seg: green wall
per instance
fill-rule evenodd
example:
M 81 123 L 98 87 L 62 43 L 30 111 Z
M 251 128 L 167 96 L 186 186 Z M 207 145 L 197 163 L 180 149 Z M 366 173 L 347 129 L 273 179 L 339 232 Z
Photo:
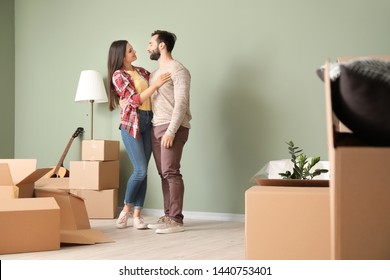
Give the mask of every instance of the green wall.
M 309 155 L 317 155 L 326 161 L 327 151 L 324 94 L 323 84 L 314 72 L 328 58 L 334 59 L 339 56 L 388 54 L 390 42 L 388 35 L 390 1 L 384 0 L 361 1 L 347 0 L 316 1 L 302 0 L 261 1 L 257 0 L 202 0 L 194 1 L 172 0 L 162 1 L 98 0 L 15 0 L 16 82 L 15 88 L 16 108 L 16 125 L 15 156 L 19 158 L 37 158 L 39 167 L 55 165 L 74 130 L 80 125 L 86 129 L 85 138 L 89 139 L 89 104 L 75 103 L 74 99 L 80 71 L 87 69 L 97 69 L 106 77 L 106 65 L 108 49 L 111 42 L 118 39 L 128 39 L 139 54 L 137 64 L 152 70 L 157 67 L 156 62 L 149 60 L 146 49 L 152 30 L 166 29 L 176 33 L 178 40 L 172 55 L 187 66 L 192 75 L 191 106 L 193 117 L 190 139 L 185 148 L 182 166 L 186 187 L 184 207 L 186 211 L 216 212 L 244 214 L 244 192 L 250 185 L 250 179 L 267 161 L 289 157 L 285 141 L 292 140 Z M 95 139 L 119 139 L 119 111 L 109 112 L 106 104 L 95 104 Z M 159 180 L 152 159 L 149 174 L 149 186 L 145 208 L 162 209 L 162 202 Z M 132 168 L 121 146 L 121 187 L 123 187 Z M 65 162 L 67 168 L 69 160 L 80 160 L 81 137 L 74 141 Z M 123 189 L 120 195 L 122 201 Z
M 15 46 L 14 42 L 15 26 L 14 0 L 1 0 L 0 3 L 0 77 L 0 131 L 1 135 L 0 154 L 0 158 L 14 158 L 14 112 L 15 104 L 14 100 L 15 94 L 14 95 L 15 65 Z

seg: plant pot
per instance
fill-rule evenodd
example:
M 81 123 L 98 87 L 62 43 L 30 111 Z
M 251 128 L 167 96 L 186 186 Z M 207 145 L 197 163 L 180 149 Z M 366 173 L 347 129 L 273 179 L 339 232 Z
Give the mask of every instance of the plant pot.
M 256 182 L 259 186 L 280 186 L 287 187 L 285 186 L 300 187 L 329 187 L 329 180 L 312 180 L 292 179 L 272 179 L 258 178 L 257 177 Z

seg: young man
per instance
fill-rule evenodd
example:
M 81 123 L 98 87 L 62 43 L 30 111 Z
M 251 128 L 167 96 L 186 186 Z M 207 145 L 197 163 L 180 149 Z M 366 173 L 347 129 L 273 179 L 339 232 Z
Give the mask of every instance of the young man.
M 161 178 L 164 204 L 164 216 L 160 217 L 156 224 L 148 224 L 149 228 L 156 229 L 156 233 L 171 233 L 184 231 L 183 218 L 182 209 L 183 211 L 184 184 L 180 170 L 180 163 L 184 146 L 188 138 L 189 134 L 191 116 L 190 109 L 190 85 L 191 77 L 189 71 L 179 62 L 174 59 L 171 53 L 175 45 L 176 37 L 174 33 L 158 30 L 153 32 L 147 50 L 150 55 L 150 59 L 157 60 L 159 64 L 159 68 L 152 73 L 149 80 L 150 84 L 156 81 L 160 73 L 171 72 L 171 80 L 167 82 L 156 91 L 151 97 L 153 114 L 152 145 L 153 154 L 158 172 Z

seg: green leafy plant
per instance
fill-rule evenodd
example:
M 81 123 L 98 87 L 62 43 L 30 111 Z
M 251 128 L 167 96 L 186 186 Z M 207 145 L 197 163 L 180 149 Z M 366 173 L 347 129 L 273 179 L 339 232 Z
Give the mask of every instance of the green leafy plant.
M 289 152 L 291 156 L 291 160 L 293 163 L 293 172 L 289 171 L 285 171 L 284 173 L 278 173 L 285 179 L 300 179 L 305 180 L 312 179 L 317 176 L 323 173 L 327 173 L 329 171 L 326 169 L 315 169 L 312 173 L 311 170 L 320 160 L 320 157 L 313 157 L 309 162 L 309 158 L 304 154 L 302 149 L 294 145 L 293 141 L 286 142 Z

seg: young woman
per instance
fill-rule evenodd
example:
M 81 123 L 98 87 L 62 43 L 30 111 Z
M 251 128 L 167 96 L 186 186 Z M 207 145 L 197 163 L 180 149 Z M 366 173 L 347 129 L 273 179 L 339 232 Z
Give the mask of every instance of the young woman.
M 146 229 L 147 227 L 142 218 L 141 213 L 145 198 L 147 186 L 147 170 L 152 151 L 151 146 L 151 122 L 153 115 L 151 108 L 150 98 L 155 91 L 163 84 L 170 79 L 170 73 L 161 74 L 156 82 L 149 86 L 148 83 L 150 73 L 142 67 L 133 66 L 133 62 L 137 59 L 136 52 L 128 41 L 124 40 L 119 40 L 112 43 L 109 50 L 108 61 L 108 76 L 109 106 L 110 111 L 115 110 L 123 100 L 126 105 L 120 110 L 121 120 L 119 128 L 121 131 L 122 140 L 133 166 L 133 171 L 128 180 L 124 200 L 124 206 L 116 222 L 117 228 L 126 228 L 128 225 L 128 220 L 131 215 L 134 229 Z

